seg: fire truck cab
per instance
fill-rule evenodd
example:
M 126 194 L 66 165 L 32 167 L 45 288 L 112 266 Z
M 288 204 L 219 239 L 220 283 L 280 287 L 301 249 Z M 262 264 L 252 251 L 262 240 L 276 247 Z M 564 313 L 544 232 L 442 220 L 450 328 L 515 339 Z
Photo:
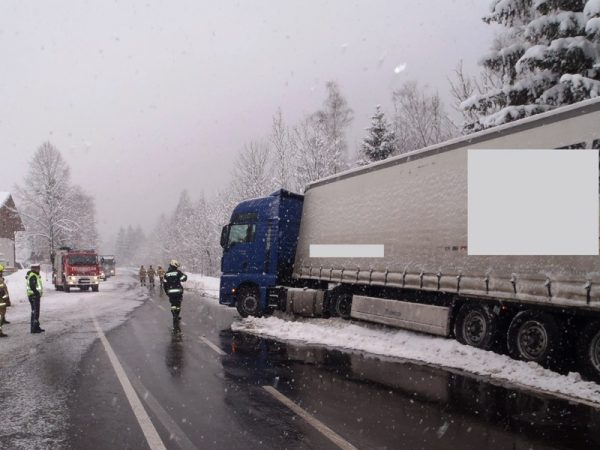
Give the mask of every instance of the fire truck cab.
M 90 289 L 95 292 L 99 291 L 100 269 L 98 258 L 98 254 L 93 250 L 72 250 L 68 248 L 61 248 L 55 255 L 54 259 L 53 274 L 53 282 L 56 290 L 63 290 L 70 293 L 71 288 L 79 287 L 82 291 Z

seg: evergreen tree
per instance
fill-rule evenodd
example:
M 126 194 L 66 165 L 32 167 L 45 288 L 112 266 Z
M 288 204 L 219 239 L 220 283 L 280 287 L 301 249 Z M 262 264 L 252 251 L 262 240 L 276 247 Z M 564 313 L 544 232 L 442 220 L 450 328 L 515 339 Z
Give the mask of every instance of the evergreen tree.
M 468 131 L 476 131 L 536 114 L 561 106 L 600 95 L 600 0 L 492 0 L 490 15 L 484 18 L 484 22 L 502 24 L 506 30 L 496 39 L 492 51 L 480 61 L 484 68 L 496 74 L 502 81 L 502 86 L 471 97 L 461 104 L 463 109 L 476 113 L 478 120 L 466 126 Z
M 380 106 L 378 104 L 374 114 L 371 118 L 371 126 L 367 128 L 368 134 L 363 140 L 362 147 L 362 158 L 358 163 L 362 165 L 370 162 L 383 160 L 391 156 L 394 150 L 395 135 L 391 129 Z

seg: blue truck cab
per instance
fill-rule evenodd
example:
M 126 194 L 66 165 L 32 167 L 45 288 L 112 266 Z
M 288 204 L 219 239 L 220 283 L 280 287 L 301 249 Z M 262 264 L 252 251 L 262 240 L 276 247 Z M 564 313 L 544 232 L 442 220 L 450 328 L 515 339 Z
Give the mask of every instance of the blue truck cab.
M 281 189 L 266 197 L 244 201 L 237 205 L 231 215 L 230 223 L 223 227 L 221 235 L 222 256 L 219 303 L 230 306 L 236 306 L 241 316 L 245 317 L 249 315 L 258 316 L 280 306 L 278 296 L 270 294 L 277 285 L 289 284 L 291 280 L 303 205 L 303 196 Z

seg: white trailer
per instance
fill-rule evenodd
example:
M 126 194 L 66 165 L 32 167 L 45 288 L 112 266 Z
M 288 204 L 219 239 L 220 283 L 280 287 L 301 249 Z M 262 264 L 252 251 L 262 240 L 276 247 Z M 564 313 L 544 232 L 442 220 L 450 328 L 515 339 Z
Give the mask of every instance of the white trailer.
M 600 98 L 563 108 L 396 157 L 314 182 L 306 188 L 294 268 L 295 284 L 309 289 L 290 289 L 286 295 L 288 309 L 299 314 L 318 315 L 319 311 L 456 338 L 463 343 L 486 349 L 505 346 L 515 358 L 551 364 L 561 358 L 572 336 L 582 371 L 600 379 L 600 256 L 477 256 L 467 255 L 467 153 L 469 149 L 600 149 Z M 310 244 L 350 244 L 384 244 L 384 258 L 334 258 L 310 257 Z

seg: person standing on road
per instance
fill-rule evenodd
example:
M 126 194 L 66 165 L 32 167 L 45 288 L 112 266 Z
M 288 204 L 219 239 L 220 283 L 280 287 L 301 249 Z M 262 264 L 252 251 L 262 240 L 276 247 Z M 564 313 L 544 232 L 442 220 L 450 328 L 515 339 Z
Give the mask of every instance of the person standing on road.
M 164 279 L 165 273 L 166 273 L 164 269 L 159 265 L 157 269 L 157 275 L 159 279 L 159 285 L 162 286 Z M 160 296 L 162 296 L 163 292 L 163 291 L 162 287 L 159 291 Z
M 4 266 L 0 263 L 0 337 L 8 337 L 4 332 L 3 334 L 2 325 L 10 323 L 5 319 L 6 313 L 6 309 L 11 305 L 10 300 L 8 288 L 5 282 L 3 275 Z
M 147 274 L 149 282 L 149 285 L 152 289 L 154 286 L 154 278 L 156 274 L 156 272 L 154 268 L 150 265 L 147 271 Z
M 40 264 L 32 264 L 31 267 L 26 276 L 27 284 L 27 294 L 32 309 L 31 316 L 31 325 L 30 332 L 34 334 L 46 331 L 40 327 L 39 319 L 40 313 L 40 300 L 43 294 L 42 280 L 40 274 Z
M 143 265 L 140 267 L 139 274 L 140 282 L 141 286 L 146 286 L 146 280 L 147 272 Z
M 168 268 L 164 276 L 162 286 L 169 299 L 171 306 L 171 310 L 173 318 L 173 326 L 175 330 L 179 329 L 181 305 L 183 297 L 183 287 L 181 283 L 187 281 L 187 276 L 179 269 L 180 265 L 177 260 L 171 260 Z

